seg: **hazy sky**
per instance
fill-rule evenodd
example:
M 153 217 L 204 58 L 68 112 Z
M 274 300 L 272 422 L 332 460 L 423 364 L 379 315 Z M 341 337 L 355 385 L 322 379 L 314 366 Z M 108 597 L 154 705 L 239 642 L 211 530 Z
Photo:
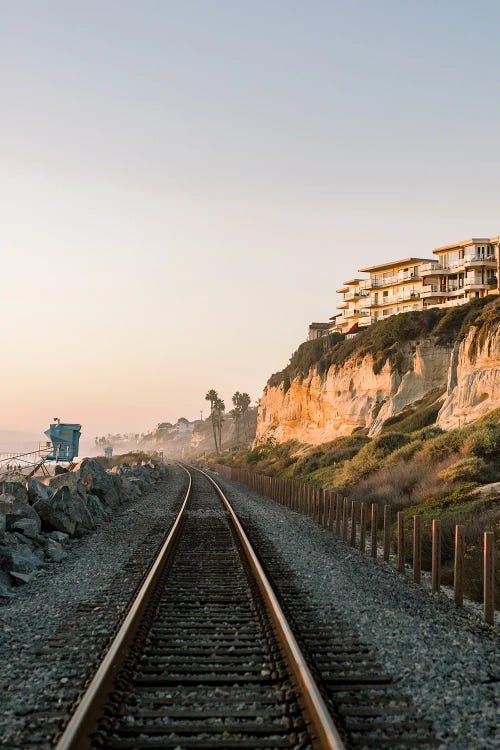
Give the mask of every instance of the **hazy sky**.
M 228 401 L 236 388 L 258 397 L 269 374 L 285 365 L 312 320 L 325 320 L 335 312 L 336 288 L 361 266 L 412 255 L 429 256 L 433 247 L 462 238 L 500 233 L 499 4 L 495 2 L 351 0 L 342 2 L 256 0 L 100 1 L 0 1 L 0 217 L 2 357 L 0 429 L 42 429 L 53 415 L 83 424 L 86 435 L 148 428 L 163 420 L 198 416 L 206 390 L 215 386 Z

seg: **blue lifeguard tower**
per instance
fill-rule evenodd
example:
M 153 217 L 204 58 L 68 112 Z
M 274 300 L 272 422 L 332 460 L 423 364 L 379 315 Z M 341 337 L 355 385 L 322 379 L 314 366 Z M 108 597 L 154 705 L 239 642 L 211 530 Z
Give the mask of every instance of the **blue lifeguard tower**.
M 81 425 L 77 424 L 61 423 L 58 418 L 44 433 L 50 440 L 52 445 L 52 449 L 48 456 L 44 456 L 44 461 L 68 462 L 72 462 L 74 458 L 78 456 L 79 446 L 79 441 L 81 434 Z

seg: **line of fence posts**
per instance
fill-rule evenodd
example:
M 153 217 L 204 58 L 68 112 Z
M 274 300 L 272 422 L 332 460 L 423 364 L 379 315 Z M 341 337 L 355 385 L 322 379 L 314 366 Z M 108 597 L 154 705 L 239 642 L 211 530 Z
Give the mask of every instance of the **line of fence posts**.
M 345 542 L 365 553 L 368 518 L 367 504 L 353 501 L 335 491 L 315 488 L 312 484 L 295 479 L 279 478 L 255 473 L 250 470 L 219 465 L 215 467 L 222 476 L 237 481 L 295 511 L 309 516 L 323 527 L 328 529 Z M 485 622 L 494 625 L 495 609 L 495 541 L 493 531 L 484 532 L 483 543 L 483 614 Z M 456 524 L 455 529 L 454 560 L 454 602 L 459 607 L 463 605 L 464 591 L 464 570 L 466 543 L 466 531 L 464 525 Z M 441 561 L 442 557 L 441 524 L 440 519 L 432 519 L 431 565 L 431 588 L 433 593 L 439 593 L 441 585 Z M 413 515 L 413 550 L 412 569 L 414 583 L 421 584 L 422 559 L 422 515 Z M 398 570 L 406 576 L 405 512 L 399 511 L 396 520 L 396 560 Z M 392 535 L 392 519 L 391 506 L 385 505 L 383 509 L 382 544 L 382 559 L 389 563 Z M 378 540 L 379 520 L 378 505 L 372 502 L 369 515 L 370 535 L 370 556 L 376 560 L 379 556 Z

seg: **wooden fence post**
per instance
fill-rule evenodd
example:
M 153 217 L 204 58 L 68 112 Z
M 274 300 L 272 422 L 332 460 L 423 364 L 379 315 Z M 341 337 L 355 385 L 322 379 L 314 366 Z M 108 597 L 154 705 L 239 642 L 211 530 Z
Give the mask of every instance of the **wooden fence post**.
M 336 510 L 335 529 L 336 537 L 340 537 L 341 529 L 342 507 L 342 498 L 340 494 L 337 494 L 336 503 Z
M 350 542 L 351 546 L 355 547 L 356 545 L 356 504 L 354 500 L 351 503 L 351 525 Z
M 390 550 L 391 528 L 391 505 L 384 505 L 384 523 L 383 536 L 384 534 L 383 543 L 383 557 L 384 561 L 388 562 L 390 557 Z
M 441 573 L 441 521 L 435 518 L 432 522 L 432 592 L 436 593 L 440 591 Z
M 365 502 L 362 501 L 360 511 L 360 540 L 359 547 L 364 554 L 366 545 L 366 511 L 367 507 Z
M 405 542 L 404 513 L 402 510 L 397 513 L 397 540 L 398 562 L 398 568 L 399 572 L 404 573 L 405 571 Z
M 372 503 L 371 506 L 371 555 L 373 558 L 377 558 L 377 547 L 378 515 L 378 507 L 376 503 Z
M 484 619 L 486 623 L 493 625 L 495 617 L 495 548 L 494 531 L 484 532 Z
M 347 541 L 348 533 L 348 500 L 345 496 L 343 504 L 343 530 L 342 537 L 343 541 Z
M 413 535 L 413 579 L 415 583 L 421 583 L 421 553 L 422 549 L 421 544 L 421 515 L 414 515 L 413 520 L 414 520 Z
M 456 523 L 455 528 L 455 540 L 454 563 L 454 601 L 456 606 L 462 606 L 463 602 L 464 588 L 464 567 L 465 545 L 465 526 Z

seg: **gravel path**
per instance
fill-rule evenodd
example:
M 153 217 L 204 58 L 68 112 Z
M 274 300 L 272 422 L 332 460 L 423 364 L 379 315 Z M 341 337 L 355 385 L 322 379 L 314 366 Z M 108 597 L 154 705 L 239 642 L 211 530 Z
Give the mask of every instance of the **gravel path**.
M 500 640 L 498 630 L 485 625 L 472 613 L 456 609 L 444 595 L 432 596 L 383 563 L 375 563 L 308 519 L 235 483 L 217 477 L 244 523 L 251 520 L 279 552 L 282 558 L 298 575 L 301 583 L 322 618 L 328 618 L 328 612 L 341 612 L 343 620 L 355 628 L 365 642 L 371 646 L 385 670 L 401 680 L 402 688 L 412 699 L 421 716 L 434 722 L 436 734 L 444 747 L 453 750 L 491 750 L 500 748 Z
M 0 726 L 1 746 L 10 748 L 47 747 L 46 734 L 55 727 L 41 728 L 37 712 L 53 710 L 55 704 L 63 709 L 76 698 L 93 658 L 98 657 L 109 635 L 110 628 L 116 627 L 125 606 L 144 572 L 144 553 L 157 548 L 173 516 L 173 511 L 186 486 L 186 475 L 181 469 L 171 464 L 166 480 L 158 482 L 139 500 L 122 506 L 110 520 L 93 533 L 81 539 L 71 541 L 67 548 L 68 558 L 39 572 L 30 584 L 18 590 L 14 599 L 0 607 Z

